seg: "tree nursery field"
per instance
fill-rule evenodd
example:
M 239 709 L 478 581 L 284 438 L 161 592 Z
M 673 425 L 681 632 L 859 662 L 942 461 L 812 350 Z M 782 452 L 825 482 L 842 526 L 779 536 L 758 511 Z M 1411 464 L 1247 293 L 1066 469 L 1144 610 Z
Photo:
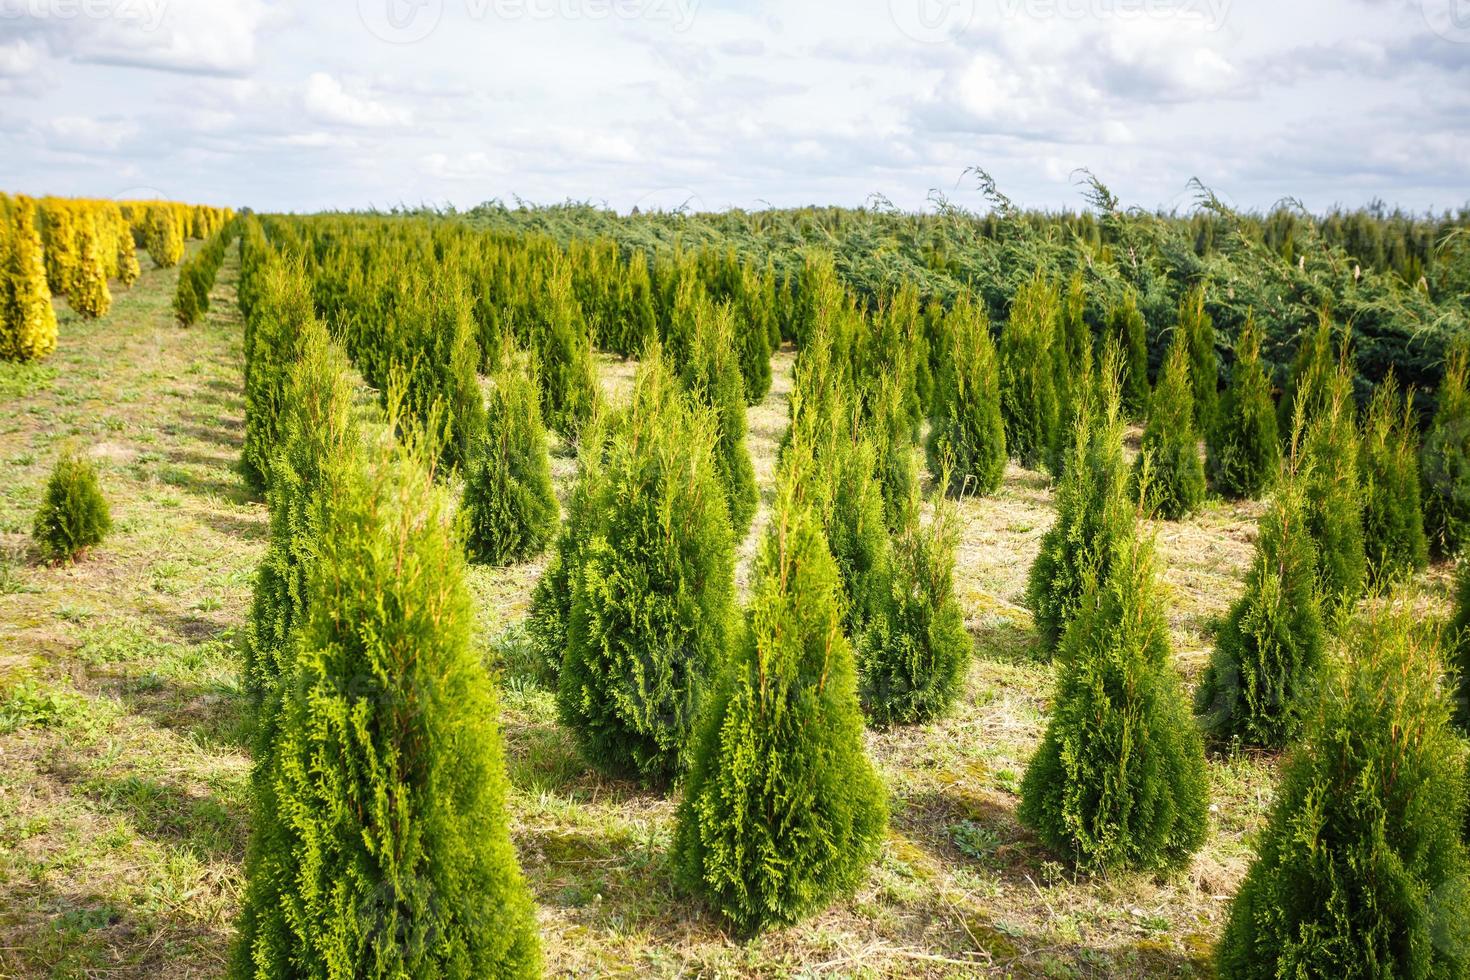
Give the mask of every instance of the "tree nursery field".
M 1459 570 L 1470 532 L 1470 213 L 1235 211 L 1202 185 L 1188 214 L 1129 211 L 1095 178 L 1080 212 L 1021 211 L 977 171 L 989 208 L 617 212 L 583 205 L 280 215 L 192 204 L 0 196 L 0 870 L 0 976 L 172 978 L 625 976 L 1470 977 L 1469 576 Z

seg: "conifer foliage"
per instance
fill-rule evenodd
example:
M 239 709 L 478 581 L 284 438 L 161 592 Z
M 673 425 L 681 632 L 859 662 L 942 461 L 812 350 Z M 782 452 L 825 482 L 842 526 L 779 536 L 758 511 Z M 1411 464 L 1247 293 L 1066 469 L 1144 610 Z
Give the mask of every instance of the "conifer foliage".
M 562 721 L 573 730 L 588 760 L 604 771 L 660 781 L 678 772 L 683 751 L 708 684 L 726 657 L 734 617 L 734 545 L 717 462 L 715 420 L 680 390 L 657 346 L 649 349 L 636 377 L 633 401 L 607 442 L 607 457 L 596 482 L 576 566 L 567 568 L 570 603 L 558 699 Z
M 1470 374 L 1470 347 L 1461 342 L 1447 352 L 1443 378 L 1437 392 L 1436 411 L 1426 434 L 1421 454 L 1421 470 L 1426 530 L 1431 549 L 1442 557 L 1457 554 L 1470 539 L 1470 388 L 1466 385 Z
M 1333 354 L 1333 321 L 1324 309 L 1319 312 L 1315 328 L 1301 335 L 1288 377 L 1278 404 L 1278 431 L 1284 438 L 1293 433 L 1299 401 L 1302 416 L 1309 424 L 1330 401 L 1330 383 L 1337 369 Z
M 1168 869 L 1184 864 L 1204 841 L 1208 824 L 1207 777 L 1202 743 L 1172 664 L 1167 625 L 1154 577 L 1152 546 L 1131 531 L 1121 536 L 1114 559 L 1101 575 L 1089 568 L 1086 594 L 1062 642 L 1060 671 L 1050 724 L 1023 780 L 1019 816 L 1055 852 L 1088 869 Z
M 542 382 L 543 416 L 548 426 L 568 440 L 575 437 L 579 428 L 596 410 L 599 392 L 591 358 L 591 346 L 585 323 L 574 296 L 569 268 L 563 262 L 548 275 L 543 298 L 536 312 L 538 319 L 531 329 L 531 343 L 537 358 L 538 374 Z
M 1129 289 L 1122 301 L 1108 311 L 1107 336 L 1116 345 L 1122 356 L 1120 374 L 1123 408 L 1130 417 L 1141 417 L 1147 410 L 1149 395 L 1147 328 L 1146 321 L 1139 307 L 1136 293 Z
M 1275 802 L 1254 863 L 1235 898 L 1217 956 L 1219 976 L 1225 979 L 1286 977 L 1452 977 L 1465 975 L 1470 947 L 1470 871 L 1460 833 L 1466 802 L 1464 745 L 1452 728 L 1436 644 L 1413 623 L 1407 611 L 1383 610 L 1351 631 L 1343 657 L 1317 694 L 1303 738 L 1285 764 Z
M 1157 385 L 1150 396 L 1148 419 L 1142 440 L 1142 452 L 1137 463 L 1140 480 L 1146 475 L 1143 491 L 1151 511 L 1166 520 L 1178 520 L 1197 510 L 1205 496 L 1205 471 L 1197 433 L 1186 337 L 1176 333 Z
M 178 216 L 171 205 L 160 203 L 148 208 L 145 228 L 144 245 L 157 268 L 171 268 L 182 260 L 185 250 L 185 233 Z
M 549 680 L 558 677 L 565 654 L 571 611 L 573 572 L 581 566 L 581 554 L 596 527 L 596 506 L 602 499 L 600 485 L 609 434 L 615 427 L 611 412 L 599 409 L 579 430 L 577 476 L 569 496 L 567 512 L 557 532 L 549 559 L 533 590 L 527 627 L 536 651 L 541 675 Z
M 1221 399 L 1216 425 L 1208 433 L 1208 467 L 1211 482 L 1222 495 L 1233 499 L 1258 498 L 1278 473 L 1281 456 L 1280 438 L 1268 380 L 1260 358 L 1260 333 L 1253 318 L 1247 318 L 1235 343 L 1235 358 L 1228 385 Z
M 973 644 L 952 587 L 958 531 L 954 504 L 940 497 L 926 526 L 921 520 L 917 491 L 906 508 L 902 525 L 893 539 L 890 587 L 861 636 L 859 655 L 860 688 L 865 712 L 878 724 L 923 722 L 942 715 L 955 701 L 961 691 Z
M 300 355 L 300 345 L 315 314 L 308 280 L 300 267 L 284 259 L 269 248 L 258 257 L 258 293 L 252 297 L 245 333 L 245 427 L 241 461 L 247 476 L 258 489 L 268 488 L 271 462 L 279 436 L 279 419 L 285 408 L 285 387 L 289 368 Z
M 1330 613 L 1340 605 L 1354 603 L 1364 590 L 1367 570 L 1363 523 L 1363 501 L 1359 484 L 1357 429 L 1351 391 L 1351 376 L 1345 366 L 1320 380 L 1321 397 L 1314 399 L 1301 388 L 1299 419 L 1310 401 L 1318 401 L 1317 411 L 1307 422 L 1301 450 L 1308 463 L 1304 466 L 1308 529 L 1317 547 L 1318 587 L 1325 611 Z
M 1428 545 L 1424 527 L 1419 469 L 1418 433 L 1410 398 L 1400 398 L 1396 381 L 1392 374 L 1375 389 L 1365 419 L 1359 456 L 1363 511 L 1364 540 L 1370 578 L 1375 584 L 1400 579 L 1428 566 Z
M 295 639 L 308 611 L 308 580 L 315 563 L 318 544 L 331 519 L 327 506 L 338 498 L 331 485 L 358 450 L 358 429 L 353 416 L 353 388 L 345 355 L 329 338 L 325 325 L 313 317 L 305 326 L 299 358 L 286 369 L 277 446 L 273 447 L 267 500 L 270 512 L 269 544 L 256 576 L 245 654 L 244 684 L 263 701 L 293 663 Z
M 555 530 L 559 509 L 552 482 L 546 435 L 540 416 L 540 394 L 536 382 L 523 365 L 508 361 L 494 376 L 486 412 L 485 428 L 472 452 L 467 468 L 462 508 L 470 558 L 496 565 L 512 563 L 539 554 Z
M 512 847 L 505 808 L 507 783 L 493 691 L 471 641 L 473 610 L 464 579 L 464 558 L 449 526 L 449 506 L 419 451 L 384 450 L 334 487 L 333 521 L 322 536 L 309 587 L 312 596 L 289 683 L 284 683 L 274 737 L 261 753 L 250 846 L 233 973 L 238 978 L 337 977 L 533 977 L 540 971 L 534 911 Z
M 746 629 L 701 717 L 678 820 L 673 852 L 682 879 L 744 931 L 797 920 L 854 886 L 876 855 L 887 820 L 883 786 L 865 755 L 853 657 L 840 623 L 841 586 L 816 510 L 803 494 L 803 485 L 811 482 L 809 449 L 797 444 L 783 460 L 784 476 L 769 531 L 761 549 Z
M 1213 321 L 1205 306 L 1205 291 L 1203 286 L 1195 286 L 1180 299 L 1178 329 L 1183 335 L 1189 351 L 1189 373 L 1192 386 L 1197 431 L 1206 436 L 1217 422 L 1219 408 L 1219 370 Z
M 51 561 L 73 561 L 89 548 L 101 543 L 112 527 L 109 508 L 101 492 L 95 469 L 89 460 L 69 449 L 59 457 L 48 480 L 42 504 L 36 516 L 33 528 L 33 538 L 44 555 Z
M 91 215 L 79 214 L 76 219 L 77 264 L 72 276 L 68 298 L 73 309 L 83 317 L 94 319 L 104 316 L 111 307 L 112 297 L 107 282 L 106 257 L 102 249 L 96 224 Z
M 1105 355 L 1101 390 L 1089 394 L 1074 423 L 1072 454 L 1056 492 L 1057 510 L 1054 523 L 1043 536 L 1039 552 L 1029 572 L 1027 599 L 1044 651 L 1054 651 L 1082 601 L 1089 571 L 1105 581 L 1120 543 L 1133 534 L 1135 507 L 1129 496 L 1129 474 L 1123 453 L 1123 434 L 1116 354 Z
M 732 313 L 728 305 L 716 308 L 706 302 L 698 311 L 688 356 L 680 367 L 681 382 L 697 402 L 712 412 L 717 426 L 717 461 L 722 483 L 725 487 L 731 522 L 737 538 L 743 538 L 754 516 L 758 500 L 753 464 L 746 446 L 746 408 Z
M 999 488 L 1005 470 L 1007 451 L 1001 409 L 997 355 L 986 319 L 967 294 L 960 297 L 945 318 L 940 334 L 948 344 L 935 385 L 932 424 L 927 448 L 930 471 L 937 477 L 948 468 L 949 492 L 989 495 Z
M 1254 559 L 1246 578 L 1245 588 L 1219 631 L 1217 645 L 1196 692 L 1196 709 L 1208 734 L 1219 740 L 1237 739 L 1251 745 L 1280 749 L 1296 735 L 1324 658 L 1325 634 L 1316 581 L 1316 546 L 1308 529 L 1301 475 L 1287 473 L 1260 523 Z
M 1059 480 L 1064 473 L 1078 412 L 1086 402 L 1089 388 L 1095 384 L 1093 373 L 1094 351 L 1091 330 L 1086 319 L 1087 293 L 1083 276 L 1080 270 L 1072 276 L 1062 302 L 1057 339 L 1053 346 L 1058 412 L 1056 432 L 1047 461 L 1047 467 L 1053 478 Z
M 28 361 L 46 357 L 54 350 L 57 340 L 57 323 L 47 279 L 40 236 L 35 228 L 35 206 L 27 199 L 10 199 L 7 206 L 0 209 L 0 238 L 9 239 L 0 255 L 0 359 Z
M 1052 347 L 1057 329 L 1059 301 L 1055 287 L 1039 273 L 1017 291 L 1000 344 L 1000 374 L 1001 404 L 1005 427 L 1006 444 L 1012 456 L 1024 466 L 1035 469 L 1045 462 L 1056 434 L 1058 410 L 1054 379 Z

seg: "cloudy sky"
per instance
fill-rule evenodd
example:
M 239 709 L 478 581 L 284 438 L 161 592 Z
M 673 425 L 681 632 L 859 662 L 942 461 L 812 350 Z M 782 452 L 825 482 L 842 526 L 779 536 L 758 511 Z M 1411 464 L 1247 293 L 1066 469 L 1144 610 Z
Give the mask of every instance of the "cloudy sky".
M 449 202 L 463 208 L 491 198 L 708 208 L 862 202 L 877 192 L 904 208 L 923 208 L 933 188 L 968 208 L 982 205 L 961 171 L 979 164 L 1020 204 L 1080 207 L 1074 169 L 1089 166 L 1129 205 L 1188 206 L 1187 179 L 1196 176 L 1241 207 L 1264 207 L 1290 194 L 1316 210 L 1378 198 L 1418 210 L 1470 203 L 1470 0 L 448 0 L 0 0 L 0 190 L 112 197 L 155 196 L 283 211 Z

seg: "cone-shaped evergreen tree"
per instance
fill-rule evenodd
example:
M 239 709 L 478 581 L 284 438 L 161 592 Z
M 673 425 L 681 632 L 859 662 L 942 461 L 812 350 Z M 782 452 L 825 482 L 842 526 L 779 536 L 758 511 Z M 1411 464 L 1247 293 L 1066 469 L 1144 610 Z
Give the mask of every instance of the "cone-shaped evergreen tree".
M 919 478 L 919 468 L 911 421 L 905 399 L 912 391 L 912 385 L 900 375 L 889 375 L 876 379 L 869 379 L 870 388 L 863 394 L 867 418 L 855 421 L 855 427 L 861 427 L 873 445 L 886 527 L 892 530 L 900 526 L 904 519 L 904 510 L 910 497 L 916 490 Z
M 1085 318 L 1087 296 L 1083 276 L 1080 270 L 1074 273 L 1062 302 L 1057 343 L 1053 344 L 1058 412 L 1056 434 L 1048 455 L 1047 467 L 1053 478 L 1059 480 L 1064 472 L 1066 459 L 1071 449 L 1071 438 L 1078 410 L 1084 399 L 1086 389 L 1093 384 L 1093 345 L 1091 332 Z
M 604 771 L 660 780 L 674 776 L 708 683 L 727 655 L 733 623 L 734 553 L 731 528 L 716 459 L 714 418 L 679 390 L 659 349 L 652 347 L 639 368 L 632 403 L 608 443 L 607 460 L 597 482 L 597 498 L 588 502 L 590 523 L 576 566 L 568 569 L 571 601 L 558 699 L 562 720 L 574 731 L 587 759 Z
M 1470 968 L 1470 875 L 1460 829 L 1466 805 L 1464 744 L 1452 728 L 1438 652 L 1406 611 L 1382 610 L 1351 632 L 1347 649 L 1314 698 L 1304 737 L 1287 760 L 1269 821 L 1258 844 L 1256 860 L 1236 896 L 1218 952 L 1218 973 L 1224 979 L 1293 977 L 1459 977 Z
M 904 470 L 909 447 L 916 442 L 921 431 L 924 413 L 919 396 L 916 375 L 919 357 L 927 358 L 920 335 L 917 289 L 908 282 L 884 302 L 872 316 L 861 320 L 853 353 L 854 372 L 866 416 L 888 434 L 877 438 L 881 454 L 885 454 L 884 442 L 906 442 Z M 890 489 L 887 485 L 889 477 L 885 474 L 885 494 Z M 905 496 L 894 498 L 901 503 Z
M 107 282 L 107 276 L 95 222 L 90 215 L 78 215 L 76 229 L 78 253 L 77 262 L 71 281 L 68 299 L 73 309 L 82 316 L 93 319 L 105 316 L 111 306 L 112 298 Z
M 1196 692 L 1196 707 L 1206 731 L 1217 740 L 1237 739 L 1251 745 L 1280 749 L 1296 736 L 1324 658 L 1325 635 L 1316 582 L 1316 546 L 1306 526 L 1306 509 L 1301 476 L 1289 472 L 1282 480 L 1268 509 L 1261 519 L 1253 563 L 1247 575 L 1244 594 L 1236 601 L 1218 635 L 1216 647 Z
M 1089 568 L 1104 581 L 1121 542 L 1133 533 L 1135 504 L 1129 499 L 1129 472 L 1123 454 L 1123 437 L 1116 349 L 1111 347 L 1104 357 L 1100 390 L 1088 393 L 1074 426 L 1072 454 L 1056 493 L 1057 517 L 1042 539 L 1040 550 L 1029 572 L 1027 600 L 1044 651 L 1054 652 L 1083 598 Z
M 331 517 L 324 505 L 336 498 L 327 481 L 341 475 L 341 467 L 359 451 L 359 432 L 353 414 L 354 388 L 346 355 L 332 342 L 324 325 L 314 318 L 306 322 L 299 359 L 288 367 L 284 386 L 278 444 L 273 450 L 267 499 L 270 510 L 269 545 L 256 574 L 244 666 L 245 685 L 259 700 L 266 697 L 294 662 L 296 636 L 307 613 L 309 576 L 316 560 L 318 543 Z
M 180 326 L 187 327 L 197 322 L 203 314 L 204 310 L 192 271 L 191 263 L 186 262 L 180 269 L 173 305 L 175 317 Z
M 1119 539 L 1105 578 L 1089 567 L 1086 594 L 1063 639 L 1060 670 L 1050 724 L 1023 780 L 1019 816 L 1051 850 L 1088 869 L 1167 869 L 1185 864 L 1204 840 L 1208 829 L 1207 775 L 1201 737 L 1193 723 L 1172 662 L 1166 621 L 1154 577 L 1152 546 L 1130 527 Z
M 509 360 L 495 375 L 487 406 L 485 431 L 467 466 L 462 509 L 468 553 L 472 559 L 498 565 L 517 562 L 540 553 L 554 532 L 560 509 L 553 488 L 546 434 L 540 415 L 540 395 L 536 382 L 524 364 Z
M 392 365 L 385 397 L 401 381 L 404 412 L 400 422 L 421 429 L 436 412 L 444 428 L 439 461 L 446 470 L 462 467 L 468 459 L 474 442 L 485 430 L 485 408 L 477 373 L 481 358 L 472 308 L 466 289 L 455 279 L 409 282 L 402 289 L 395 312 L 394 332 L 402 345 Z
M 784 458 L 782 485 L 757 567 L 747 627 L 702 714 L 680 810 L 673 850 L 681 878 L 745 932 L 799 919 L 855 885 L 878 852 L 886 822 L 885 790 L 865 755 L 853 657 L 840 623 L 840 582 L 815 509 L 803 489 L 817 483 L 808 447 L 799 442 Z
M 860 687 L 863 705 L 869 717 L 879 724 L 923 722 L 945 713 L 960 693 L 973 642 L 965 626 L 963 613 L 952 591 L 957 535 L 954 505 L 940 496 L 927 526 L 921 523 L 917 489 L 905 509 L 905 518 L 893 541 L 891 586 L 861 637 L 859 652 Z
M 266 253 L 258 279 L 259 294 L 253 300 L 246 327 L 245 354 L 245 427 L 242 454 L 242 465 L 249 480 L 259 489 L 268 488 L 271 462 L 278 440 L 279 417 L 286 407 L 284 401 L 287 372 L 299 355 L 300 345 L 315 314 L 309 281 L 299 265 L 289 264 L 273 251 Z
M 579 429 L 577 478 L 570 493 L 566 515 L 558 530 L 551 555 L 533 591 L 527 627 L 535 646 L 542 674 L 550 680 L 558 677 L 568 643 L 568 626 L 571 614 L 573 571 L 581 567 L 581 554 L 596 526 L 595 506 L 601 499 L 600 480 L 603 474 L 608 436 L 617 428 L 613 413 L 599 408 Z
M 747 265 L 742 274 L 741 316 L 736 328 L 739 335 L 739 360 L 746 405 L 756 405 L 765 398 L 770 389 L 772 381 L 771 355 L 773 351 L 772 336 L 779 340 L 779 328 L 774 326 L 775 316 L 773 283 Z
M 1054 385 L 1053 345 L 1057 329 L 1059 303 L 1055 287 L 1039 271 L 1017 291 L 999 347 L 1001 403 L 1007 449 L 1024 467 L 1035 468 L 1044 464 L 1056 433 L 1058 408 Z
M 1325 612 L 1330 615 L 1340 605 L 1354 603 L 1364 590 L 1367 569 L 1363 527 L 1363 500 L 1359 483 L 1358 460 L 1358 437 L 1351 391 L 1352 379 L 1345 361 L 1338 371 L 1322 380 L 1324 397 L 1316 415 L 1307 422 L 1301 450 L 1309 463 L 1305 468 L 1306 524 L 1317 548 L 1318 588 Z M 1313 399 L 1306 390 L 1301 388 L 1299 418 L 1305 418 L 1306 405 Z
M 946 492 L 988 495 L 998 490 L 1004 475 L 1007 453 L 1001 410 L 997 355 L 986 319 L 965 292 L 946 316 L 941 335 L 949 343 L 935 387 L 933 419 L 928 442 L 929 471 L 938 477 L 947 464 L 950 482 Z
M 1178 329 L 1183 335 L 1189 351 L 1189 372 L 1192 386 L 1197 433 L 1208 434 L 1216 423 L 1219 412 L 1219 372 L 1213 321 L 1205 306 L 1205 288 L 1201 285 L 1193 288 L 1181 298 Z
M 89 548 L 101 543 L 112 527 L 109 508 L 101 492 L 95 469 L 88 459 L 68 449 L 59 457 L 48 480 L 43 501 L 33 524 L 33 538 L 44 556 L 51 561 L 73 561 Z
M 821 510 L 824 530 L 841 579 L 845 599 L 843 613 L 845 635 L 858 638 L 891 590 L 892 554 L 878 469 L 879 459 L 868 428 L 862 425 L 850 384 L 833 361 L 826 325 L 820 325 L 799 357 L 790 403 L 792 420 L 784 437 L 783 458 L 792 441 L 804 442 L 817 464 L 809 477 L 819 482 L 808 496 Z
M 718 428 L 716 460 L 722 484 L 725 488 L 732 526 L 737 538 L 743 538 L 755 514 L 758 498 L 753 465 L 746 444 L 746 408 L 732 313 L 728 304 L 718 308 L 706 303 L 698 312 L 688 356 L 680 367 L 681 382 L 696 400 L 713 413 Z
M 584 320 L 576 302 L 569 270 L 563 262 L 548 276 L 545 295 L 539 308 L 540 321 L 533 330 L 533 346 L 538 358 L 538 375 L 542 384 L 543 415 L 548 426 L 566 438 L 574 438 L 579 427 L 594 413 L 600 392 L 591 357 L 591 345 Z
M 1120 373 L 1123 409 L 1131 417 L 1142 417 L 1147 410 L 1149 393 L 1147 327 L 1145 319 L 1138 306 L 1136 293 L 1130 288 L 1122 300 L 1108 312 L 1107 334 L 1117 345 L 1122 357 Z
M 433 482 L 426 460 L 389 458 L 365 460 L 352 477 L 334 483 L 333 519 L 320 540 L 309 605 L 291 677 L 282 687 L 274 738 L 258 757 L 258 778 L 233 974 L 241 978 L 531 977 L 541 970 L 534 912 L 511 842 L 505 808 L 507 785 L 493 690 L 470 641 L 473 617 L 460 546 L 449 530 L 449 504 Z
M 1391 581 L 1424 569 L 1428 562 L 1428 544 L 1424 529 L 1419 470 L 1418 435 L 1410 398 L 1400 398 L 1396 381 L 1392 373 L 1375 390 L 1366 416 L 1359 459 L 1364 521 L 1364 538 L 1370 578 L 1375 584 Z
M 1302 331 L 1293 363 L 1278 406 L 1278 431 L 1284 439 L 1292 433 L 1299 399 L 1303 417 L 1309 425 L 1330 400 L 1328 392 L 1330 380 L 1338 368 L 1334 357 L 1333 322 L 1324 309 L 1319 312 L 1317 323 L 1311 331 Z
M 149 208 L 145 237 L 145 247 L 157 268 L 171 268 L 182 260 L 185 250 L 184 232 L 172 207 L 166 204 L 159 204 Z
M 41 204 L 40 213 L 44 244 L 44 259 L 47 283 L 51 294 L 55 296 L 64 296 L 70 294 L 79 264 L 76 224 L 79 217 L 71 202 L 47 197 Z
M 27 361 L 47 357 L 55 348 L 57 341 L 57 323 L 46 274 L 41 239 L 35 228 L 33 203 L 27 199 L 11 199 L 5 221 L 0 230 L 8 234 L 9 242 L 0 271 L 0 359 Z
M 1236 340 L 1235 357 L 1228 385 L 1221 400 L 1217 423 L 1208 435 L 1208 464 L 1210 480 L 1218 492 L 1232 499 L 1255 498 L 1261 495 L 1279 470 L 1281 453 L 1275 411 L 1271 402 L 1270 387 L 1260 360 L 1260 334 L 1252 316 L 1248 317 Z
M 1466 386 L 1470 372 L 1470 346 L 1458 343 L 1447 352 L 1443 377 L 1436 394 L 1436 410 L 1421 451 L 1421 470 L 1426 530 L 1431 549 L 1440 556 L 1456 555 L 1470 539 L 1470 389 Z
M 1150 396 L 1148 420 L 1142 440 L 1142 451 L 1137 464 L 1140 479 L 1146 467 L 1148 479 L 1143 489 L 1150 511 L 1165 520 L 1179 520 L 1196 510 L 1205 498 L 1204 464 L 1194 419 L 1193 392 L 1189 375 L 1189 356 L 1186 336 L 1176 333 L 1157 385 Z
M 117 278 L 125 288 L 130 288 L 141 277 L 141 268 L 137 256 L 136 246 L 130 228 L 125 220 L 118 216 L 121 223 L 115 239 Z

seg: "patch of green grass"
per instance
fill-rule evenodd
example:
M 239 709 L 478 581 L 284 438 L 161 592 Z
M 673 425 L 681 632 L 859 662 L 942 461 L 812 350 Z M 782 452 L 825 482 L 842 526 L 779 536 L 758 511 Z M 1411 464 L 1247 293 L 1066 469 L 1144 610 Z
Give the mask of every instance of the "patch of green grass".
M 23 362 L 0 361 L 0 402 L 24 398 L 37 392 L 49 389 L 57 375 L 59 369 L 47 362 Z

